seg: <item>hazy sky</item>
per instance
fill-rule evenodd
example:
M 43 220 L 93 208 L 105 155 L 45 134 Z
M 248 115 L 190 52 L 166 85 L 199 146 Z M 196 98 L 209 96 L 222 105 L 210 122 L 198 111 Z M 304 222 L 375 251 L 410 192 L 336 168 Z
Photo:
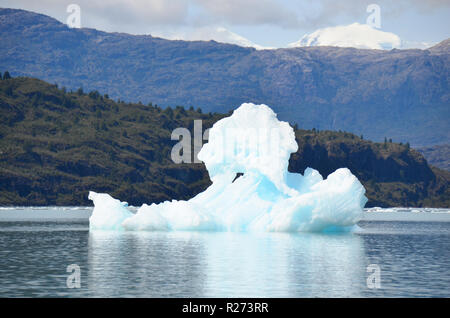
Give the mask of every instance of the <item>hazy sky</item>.
M 301 38 L 305 33 L 309 33 L 319 28 L 349 24 L 354 22 L 365 23 L 368 15 L 366 9 L 369 4 L 378 4 L 381 10 L 381 30 L 397 34 L 402 40 L 410 42 L 438 42 L 450 37 L 450 0 L 321 0 L 309 1 L 291 0 L 117 0 L 0 0 L 0 7 L 20 8 L 49 15 L 65 23 L 69 14 L 65 10 L 70 3 L 78 4 L 81 9 L 81 26 L 107 31 L 116 31 L 137 34 L 149 34 L 174 38 L 192 38 L 192 34 L 201 37 L 215 36 L 213 31 L 218 27 L 222 27 L 247 39 L 252 42 L 263 46 L 282 47 Z

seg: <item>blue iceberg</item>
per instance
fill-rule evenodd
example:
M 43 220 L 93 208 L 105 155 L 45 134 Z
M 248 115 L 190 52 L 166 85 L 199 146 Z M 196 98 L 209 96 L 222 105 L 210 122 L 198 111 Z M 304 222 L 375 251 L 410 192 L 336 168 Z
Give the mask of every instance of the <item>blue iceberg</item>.
M 280 231 L 291 232 L 306 231 L 313 232 L 346 231 L 352 228 L 360 219 L 366 202 L 365 189 L 356 177 L 346 168 L 338 169 L 325 179 L 315 169 L 307 168 L 303 174 L 288 172 L 288 163 L 290 155 L 298 149 L 293 128 L 286 122 L 280 121 L 269 106 L 244 103 L 229 116 L 216 122 L 209 132 L 209 141 L 202 148 L 198 155 L 207 168 L 212 184 L 206 190 L 187 201 L 174 200 L 150 205 L 144 204 L 134 213 L 128 211 L 126 203 L 113 198 L 107 194 L 88 193 L 95 206 L 90 221 L 90 229 L 148 231 Z

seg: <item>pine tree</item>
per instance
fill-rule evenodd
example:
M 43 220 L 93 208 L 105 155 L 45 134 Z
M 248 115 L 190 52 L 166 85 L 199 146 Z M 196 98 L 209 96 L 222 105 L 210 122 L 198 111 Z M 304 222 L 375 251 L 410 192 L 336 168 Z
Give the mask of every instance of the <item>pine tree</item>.
M 6 72 L 3 74 L 3 80 L 6 80 L 11 78 L 10 73 L 8 71 L 4 71 Z
M 94 91 L 89 92 L 88 96 L 93 99 L 99 99 L 100 97 L 100 93 L 96 90 L 92 90 Z
M 173 117 L 173 111 L 171 107 L 169 105 L 164 111 L 171 120 Z

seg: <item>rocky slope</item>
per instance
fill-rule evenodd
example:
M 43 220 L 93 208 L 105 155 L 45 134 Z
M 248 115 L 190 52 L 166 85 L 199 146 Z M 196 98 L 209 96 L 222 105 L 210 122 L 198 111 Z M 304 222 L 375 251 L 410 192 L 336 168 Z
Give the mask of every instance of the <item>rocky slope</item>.
M 437 167 L 445 170 L 450 171 L 450 145 L 446 144 L 438 145 L 420 148 L 416 149 L 427 159 L 427 161 L 431 164 Z

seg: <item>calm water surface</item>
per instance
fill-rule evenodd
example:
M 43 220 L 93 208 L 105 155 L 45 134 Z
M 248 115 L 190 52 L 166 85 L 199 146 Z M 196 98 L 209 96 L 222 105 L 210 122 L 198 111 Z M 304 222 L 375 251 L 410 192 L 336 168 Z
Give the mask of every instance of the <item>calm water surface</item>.
M 403 221 L 409 216 L 389 220 L 361 221 L 357 232 L 345 234 L 231 233 L 191 232 L 89 232 L 86 216 L 88 211 L 81 209 L 65 220 L 58 209 L 44 210 L 38 212 L 50 217 L 44 222 L 29 220 L 12 220 L 0 212 L 0 297 L 287 297 L 450 297 L 450 218 L 428 221 Z M 71 264 L 78 264 L 81 270 L 81 289 L 70 289 L 65 285 L 68 274 L 65 269 Z M 370 264 L 376 264 L 380 267 L 381 289 L 368 289 L 366 280 L 369 274 L 366 267 Z

